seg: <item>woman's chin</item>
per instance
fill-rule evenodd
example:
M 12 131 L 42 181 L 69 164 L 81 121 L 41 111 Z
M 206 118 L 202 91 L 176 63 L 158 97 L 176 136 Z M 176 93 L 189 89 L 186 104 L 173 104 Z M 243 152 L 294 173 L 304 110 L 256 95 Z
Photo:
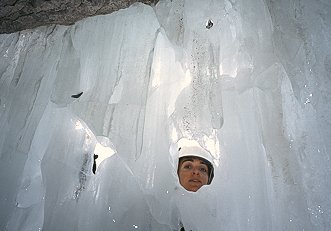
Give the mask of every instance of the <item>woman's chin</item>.
M 183 187 L 188 191 L 196 192 L 197 191 L 203 186 L 199 184 L 189 184 Z

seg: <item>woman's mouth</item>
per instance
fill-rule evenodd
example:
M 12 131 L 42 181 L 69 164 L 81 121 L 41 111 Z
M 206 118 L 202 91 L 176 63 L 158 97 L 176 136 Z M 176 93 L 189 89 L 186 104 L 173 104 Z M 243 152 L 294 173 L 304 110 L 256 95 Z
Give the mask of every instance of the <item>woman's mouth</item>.
M 201 181 L 197 179 L 190 179 L 189 182 L 197 183 L 201 183 Z

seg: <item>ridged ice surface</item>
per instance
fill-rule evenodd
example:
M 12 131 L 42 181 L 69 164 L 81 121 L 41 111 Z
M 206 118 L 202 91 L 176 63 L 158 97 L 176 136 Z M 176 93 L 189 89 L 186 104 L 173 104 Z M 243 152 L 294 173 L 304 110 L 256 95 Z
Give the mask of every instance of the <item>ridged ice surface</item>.
M 0 36 L 0 230 L 139 230 L 146 231 L 179 230 L 182 224 L 187 230 L 201 231 L 232 230 L 331 230 L 331 89 L 331 5 L 327 0 L 313 2 L 308 0 L 276 1 L 244 0 L 228 1 L 169 0 L 159 2 L 154 8 L 139 3 L 109 15 L 88 18 L 70 26 L 52 26 Z M 177 158 L 175 143 L 182 137 L 194 139 L 211 152 L 217 165 L 213 182 L 194 193 L 187 192 L 179 185 L 176 172 Z

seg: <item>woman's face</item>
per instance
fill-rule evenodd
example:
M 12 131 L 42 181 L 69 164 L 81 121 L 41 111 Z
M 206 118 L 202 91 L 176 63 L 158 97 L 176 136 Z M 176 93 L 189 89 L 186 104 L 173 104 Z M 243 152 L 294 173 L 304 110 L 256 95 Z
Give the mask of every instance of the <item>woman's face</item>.
M 190 157 L 185 157 L 180 160 L 178 168 L 178 174 L 180 183 L 186 190 L 195 192 L 208 183 L 209 173 L 207 164 L 202 160 L 198 158 Z

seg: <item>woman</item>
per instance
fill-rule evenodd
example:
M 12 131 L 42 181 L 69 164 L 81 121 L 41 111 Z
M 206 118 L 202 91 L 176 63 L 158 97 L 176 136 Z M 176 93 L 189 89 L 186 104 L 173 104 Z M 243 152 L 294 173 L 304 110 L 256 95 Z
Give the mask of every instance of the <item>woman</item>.
M 209 185 L 212 181 L 214 174 L 214 169 L 211 158 L 211 154 L 206 150 L 199 145 L 199 143 L 193 140 L 188 140 L 184 139 L 178 149 L 179 160 L 177 172 L 179 179 L 180 184 L 187 190 L 190 191 L 195 192 L 200 189 L 204 185 Z
M 214 168 L 212 163 L 211 154 L 205 149 L 200 146 L 199 143 L 193 140 L 182 139 L 178 143 L 178 157 L 179 157 L 177 173 L 179 178 L 179 183 L 188 191 L 195 192 L 199 190 L 203 185 L 208 185 L 212 182 L 214 175 Z M 186 231 L 181 223 L 181 227 L 180 231 Z

